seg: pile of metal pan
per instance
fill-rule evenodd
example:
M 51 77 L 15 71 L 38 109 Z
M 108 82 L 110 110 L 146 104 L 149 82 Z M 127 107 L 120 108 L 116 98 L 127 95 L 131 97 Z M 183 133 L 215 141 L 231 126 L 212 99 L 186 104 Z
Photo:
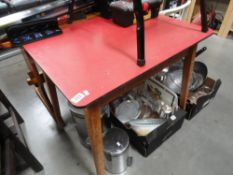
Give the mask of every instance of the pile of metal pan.
M 114 112 L 114 116 L 123 124 L 127 127 L 132 129 L 138 136 L 145 136 L 147 135 L 161 126 L 166 124 L 167 120 L 172 116 L 177 109 L 178 111 L 178 98 L 176 94 L 168 89 L 157 80 L 149 80 L 140 87 L 135 89 L 129 93 L 122 97 L 112 102 L 111 107 Z
M 208 104 L 215 96 L 221 84 L 221 80 L 220 79 L 214 80 L 212 78 L 208 77 L 208 69 L 206 65 L 202 62 L 198 61 L 195 61 L 194 63 L 192 75 L 189 86 L 189 94 L 187 102 L 187 106 L 186 110 L 189 114 L 185 118 L 190 119 L 192 118 Z M 161 72 L 153 77 L 153 79 L 159 80 L 159 81 L 179 96 L 181 91 L 181 87 L 183 74 L 183 61 L 181 61 L 165 69 Z M 199 50 L 196 54 L 196 56 L 198 56 L 202 53 L 208 48 L 204 47 L 203 48 Z
M 182 81 L 183 71 L 183 66 L 182 62 L 179 63 L 172 66 L 166 70 L 165 71 L 159 78 L 161 82 L 174 92 L 178 94 L 180 94 Z M 205 81 L 207 77 L 208 71 L 207 67 L 204 63 L 197 61 L 194 64 L 193 72 L 192 73 L 192 77 L 190 82 L 189 89 L 191 91 L 195 91 L 202 86 Z
M 110 104 L 111 108 L 111 120 L 115 126 L 119 127 L 127 131 L 131 142 L 142 155 L 146 157 L 151 153 L 168 138 L 182 127 L 184 118 L 190 119 L 193 117 L 214 98 L 221 84 L 221 79 L 214 80 L 207 76 L 208 72 L 207 66 L 203 63 L 199 61 L 194 62 L 192 77 L 189 88 L 189 94 L 186 111 L 182 110 L 178 105 L 181 89 L 183 73 L 183 60 L 165 69 L 160 73 L 153 76 L 141 86 L 132 90 L 132 91 L 117 99 Z M 204 47 L 196 53 L 197 56 L 207 49 Z

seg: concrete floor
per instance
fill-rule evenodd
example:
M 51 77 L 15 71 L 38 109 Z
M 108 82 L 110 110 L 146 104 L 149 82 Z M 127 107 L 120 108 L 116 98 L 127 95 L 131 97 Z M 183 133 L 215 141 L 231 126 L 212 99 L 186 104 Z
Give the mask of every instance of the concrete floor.
M 208 51 L 200 56 L 199 60 L 203 60 L 208 65 L 210 77 L 222 79 L 223 83 L 214 101 L 191 121 L 185 121 L 182 129 L 169 139 L 159 148 L 147 158 L 143 157 L 132 148 L 131 151 L 134 161 L 133 166 L 129 168 L 126 174 L 131 175 L 151 175 L 155 174 L 162 175 L 233 175 L 233 111 L 233 97 L 232 93 L 233 85 L 232 77 L 233 57 L 233 41 L 229 39 L 222 39 L 214 36 L 199 44 L 208 46 Z M 27 69 L 22 56 L 19 56 L 0 62 L 0 87 L 16 107 L 25 120 L 25 132 L 27 140 L 31 150 L 41 162 L 44 166 L 44 171 L 37 174 L 40 175 L 95 175 L 94 164 L 90 152 L 80 145 L 78 136 L 64 97 L 59 93 L 59 97 L 61 105 L 62 114 L 67 124 L 64 132 L 58 132 L 54 123 L 47 111 L 33 91 L 33 87 L 29 87 L 25 82 Z M 36 174 L 30 168 L 21 173 L 21 175 L 31 175 Z

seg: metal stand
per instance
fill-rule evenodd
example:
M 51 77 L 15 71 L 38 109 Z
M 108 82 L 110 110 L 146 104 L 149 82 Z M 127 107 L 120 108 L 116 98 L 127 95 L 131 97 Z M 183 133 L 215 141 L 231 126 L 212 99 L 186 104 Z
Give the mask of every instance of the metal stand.
M 135 17 L 136 15 L 137 27 L 137 59 L 137 65 L 140 66 L 144 66 L 145 64 L 145 51 L 144 30 L 144 26 L 143 11 L 142 4 L 141 0 L 133 0 L 134 9 Z
M 208 31 L 207 16 L 206 8 L 206 4 L 205 0 L 200 0 L 200 6 L 201 14 L 201 18 L 202 32 L 207 32 Z

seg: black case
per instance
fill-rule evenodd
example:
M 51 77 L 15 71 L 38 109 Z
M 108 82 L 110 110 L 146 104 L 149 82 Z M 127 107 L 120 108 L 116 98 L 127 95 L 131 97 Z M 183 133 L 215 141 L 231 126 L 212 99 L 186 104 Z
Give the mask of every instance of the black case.
M 186 117 L 186 111 L 180 110 L 179 110 L 175 112 L 176 119 L 174 120 L 169 119 L 167 123 L 166 124 L 161 126 L 158 130 L 155 130 L 150 133 L 146 136 L 139 136 L 132 130 L 125 127 L 117 118 L 112 115 L 111 116 L 111 120 L 113 124 L 117 127 L 124 129 L 128 134 L 130 139 L 131 144 L 137 149 L 139 153 L 140 153 L 145 157 L 149 156 L 153 151 L 157 148 L 165 141 L 177 131 L 181 128 L 185 117 Z
M 117 9 L 112 8 L 111 10 L 112 14 L 112 19 L 114 23 L 123 27 L 127 27 L 133 25 L 134 15 L 134 13 L 129 11 L 125 11 Z
M 53 18 L 51 19 L 46 19 L 38 20 L 27 22 L 21 24 L 17 24 L 9 27 L 6 32 L 13 46 L 21 46 L 25 44 L 51 37 L 62 33 L 62 31 L 59 27 L 58 24 L 57 19 Z M 42 37 L 38 38 L 37 38 L 33 35 L 37 32 L 42 34 Z M 31 39 L 27 41 L 25 41 L 23 40 L 23 36 L 27 36 L 25 35 L 30 36 Z M 45 32 L 49 30 L 53 32 L 50 34 L 49 34 Z M 16 41 L 17 38 L 17 43 Z
M 112 19 L 114 23 L 118 25 L 123 27 L 127 27 L 133 25 L 134 17 L 134 12 L 127 9 L 129 8 L 125 7 L 121 7 L 123 8 L 116 7 L 118 8 L 112 7 L 110 7 L 110 10 L 112 15 Z M 151 18 L 156 18 L 158 16 L 160 8 L 162 1 L 160 2 L 161 1 L 156 2 L 148 1 L 149 2 L 153 5 L 152 6 L 150 10 L 151 12 Z
M 208 77 L 204 83 L 203 87 L 204 86 L 208 86 L 211 90 L 211 92 L 206 95 L 201 96 L 198 98 L 196 103 L 191 103 L 189 99 L 187 102 L 186 112 L 188 113 L 186 117 L 189 121 L 190 120 L 198 113 L 210 103 L 210 101 L 212 101 L 216 95 L 217 91 L 218 91 L 220 86 L 221 86 L 221 81 L 220 79 L 216 80 L 216 81 Z M 196 94 L 199 91 L 191 93 L 191 96 Z
M 113 0 L 96 0 L 97 8 L 100 12 L 102 17 L 106 18 L 107 19 L 111 18 L 111 13 L 109 5 Z

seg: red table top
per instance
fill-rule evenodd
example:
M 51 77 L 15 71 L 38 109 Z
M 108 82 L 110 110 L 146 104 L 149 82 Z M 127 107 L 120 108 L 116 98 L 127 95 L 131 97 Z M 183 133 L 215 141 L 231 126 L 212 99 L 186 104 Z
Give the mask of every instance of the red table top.
M 62 35 L 57 36 L 29 44 L 24 46 L 25 49 L 36 62 L 51 79 L 60 90 L 73 105 L 77 107 L 84 107 L 122 85 L 138 76 L 146 71 L 170 58 L 176 54 L 210 36 L 213 32 L 204 33 L 200 32 L 200 26 L 192 25 L 166 17 L 161 16 L 156 19 L 149 20 L 145 22 L 145 51 L 146 65 L 143 67 L 138 67 L 136 63 L 137 58 L 136 41 L 136 26 L 131 26 L 125 29 L 114 24 L 109 20 L 103 19 L 99 17 L 71 25 L 64 29 Z

